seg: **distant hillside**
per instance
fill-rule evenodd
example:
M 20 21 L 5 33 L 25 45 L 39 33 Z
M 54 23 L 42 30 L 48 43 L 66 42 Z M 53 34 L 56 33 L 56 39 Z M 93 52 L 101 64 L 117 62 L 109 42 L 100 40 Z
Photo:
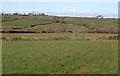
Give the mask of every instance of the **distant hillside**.
M 3 18 L 2 22 L 3 26 L 3 32 L 20 32 L 20 33 L 24 32 L 39 33 L 50 33 L 69 32 L 73 33 L 74 32 L 82 33 L 80 32 L 95 33 L 118 33 L 118 20 L 116 19 L 106 19 L 94 18 L 72 17 L 65 17 L 49 16 L 5 16 L 1 17 Z

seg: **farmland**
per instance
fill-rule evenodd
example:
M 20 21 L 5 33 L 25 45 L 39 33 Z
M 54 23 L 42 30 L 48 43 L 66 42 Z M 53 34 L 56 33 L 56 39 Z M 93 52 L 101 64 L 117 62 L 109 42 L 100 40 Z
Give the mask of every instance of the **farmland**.
M 2 64 L 3 74 L 116 74 L 118 70 L 118 42 L 119 38 L 118 33 L 120 33 L 118 30 L 117 20 L 115 19 L 106 19 L 90 18 L 68 17 L 46 16 L 3 16 L 2 27 L 2 35 L 1 39 L 3 40 L 2 50 L 3 48 L 3 62 Z
M 15 20 L 13 19 L 10 20 L 9 18 L 10 18 L 12 17 L 8 17 L 8 20 L 9 21 L 5 21 L 6 17 L 3 17 L 3 23 L 2 21 L 3 27 L 3 32 L 17 32 L 15 33 L 24 32 L 32 32 L 36 33 L 34 32 L 43 33 L 56 33 L 71 32 L 75 32 L 79 33 L 83 32 L 92 33 L 118 33 L 118 28 L 117 23 L 118 23 L 116 19 L 105 19 L 89 18 L 80 18 L 64 17 L 48 16 L 39 16 L 41 17 L 35 16 L 36 17 L 32 16 L 24 17 L 25 16 L 21 17 L 22 16 L 18 17 L 14 16 Z M 17 18 L 17 21 L 16 19 Z
M 117 63 L 118 55 L 118 49 L 117 42 L 115 41 L 74 41 L 16 41 L 4 41 L 3 44 L 3 73 L 6 74 L 46 74 L 113 74 L 117 73 L 118 61 Z
M 17 26 L 30 26 L 32 24 L 37 23 L 38 24 L 49 23 L 49 22 L 44 20 L 40 20 L 28 19 L 23 19 L 21 20 L 15 20 L 11 21 L 3 22 L 3 25 L 10 26 L 8 25 Z

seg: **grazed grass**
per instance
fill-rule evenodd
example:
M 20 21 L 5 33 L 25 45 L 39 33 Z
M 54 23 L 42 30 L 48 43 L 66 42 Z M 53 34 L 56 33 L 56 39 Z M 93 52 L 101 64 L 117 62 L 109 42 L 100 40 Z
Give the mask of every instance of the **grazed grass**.
M 87 18 L 73 17 L 69 17 L 61 20 L 68 23 L 80 24 L 83 23 L 87 23 L 85 24 L 89 23 L 93 23 L 94 25 L 101 26 L 117 26 L 118 25 L 118 21 L 114 19 L 105 19 L 91 18 Z M 52 16 L 48 16 L 44 17 L 46 16 L 42 16 L 38 18 L 38 19 L 42 20 L 40 19 L 47 20 L 51 20 L 54 18 Z M 58 19 L 57 17 L 56 19 Z
M 118 51 L 117 41 L 3 41 L 3 65 L 2 70 L 3 68 L 3 74 L 45 74 L 43 73 L 50 74 L 78 74 L 102 74 L 100 73 L 107 74 L 112 74 L 117 73 L 118 69 L 117 70 L 118 64 Z
M 50 23 L 50 21 L 41 20 L 29 19 L 24 19 L 20 20 L 16 20 L 10 21 L 2 22 L 3 27 L 6 26 L 12 26 L 10 25 L 15 26 L 30 26 L 32 24 L 37 24 Z

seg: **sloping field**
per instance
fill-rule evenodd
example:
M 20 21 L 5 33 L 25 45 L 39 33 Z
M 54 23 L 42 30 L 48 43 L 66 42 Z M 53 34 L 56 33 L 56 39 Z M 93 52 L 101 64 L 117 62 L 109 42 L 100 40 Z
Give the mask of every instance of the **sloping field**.
M 6 33 L 14 32 L 15 33 L 19 33 L 23 32 L 25 33 L 29 32 L 40 33 L 56 33 L 61 32 L 59 33 L 68 32 L 75 32 L 79 33 L 83 32 L 92 33 L 118 33 L 118 26 L 117 28 L 118 23 L 117 19 L 105 19 L 91 18 L 71 17 L 63 17 L 47 16 L 25 16 L 27 17 L 21 16 L 13 16 L 9 17 L 4 17 L 6 18 L 3 17 L 3 19 L 6 19 L 8 18 L 8 21 L 4 21 L 2 22 L 3 32 Z
M 41 20 L 29 19 L 22 19 L 20 20 L 14 20 L 10 21 L 2 22 L 3 27 L 6 26 L 29 26 L 33 24 L 43 24 L 50 23 L 50 21 Z
M 38 18 L 38 19 L 42 20 L 46 20 L 56 22 L 62 22 L 70 24 L 75 24 L 79 25 L 88 24 L 100 26 L 117 26 L 118 22 L 118 20 L 116 19 L 103 19 L 95 18 L 91 18 L 77 17 L 58 17 L 48 16 L 44 17 L 46 16 L 42 16 Z
M 3 74 L 114 74 L 118 72 L 118 51 L 117 41 L 11 41 L 3 41 L 3 64 L 2 68 L 3 70 Z

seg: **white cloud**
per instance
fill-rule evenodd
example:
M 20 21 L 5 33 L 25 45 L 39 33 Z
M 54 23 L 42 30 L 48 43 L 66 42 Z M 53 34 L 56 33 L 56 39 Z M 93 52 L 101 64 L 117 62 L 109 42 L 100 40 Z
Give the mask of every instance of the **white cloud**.
M 73 12 L 79 11 L 77 9 L 73 8 L 66 11 Z
M 103 15 L 105 17 L 117 17 L 118 15 L 119 14 L 115 11 L 105 11 L 94 9 L 80 9 L 72 8 L 70 9 L 66 9 L 62 10 L 64 9 L 59 10 L 61 9 L 57 10 L 52 9 L 54 10 L 46 10 L 32 9 L 23 9 L 13 10 L 10 12 L 14 13 L 12 12 L 25 13 L 29 13 L 34 11 L 36 13 L 41 13 L 42 12 L 49 15 L 53 15 L 66 16 L 94 16 L 94 17 L 98 15 Z
M 51 13 L 65 13 L 63 14 L 67 13 L 71 14 L 71 13 L 75 14 L 80 13 L 86 13 L 84 14 L 88 13 L 86 14 L 91 13 L 95 13 L 96 11 L 95 10 L 87 9 L 82 9 L 70 8 L 72 9 L 60 10 L 52 10 Z
M 33 9 L 19 9 L 15 10 L 13 10 L 9 11 L 12 13 L 16 12 L 21 13 L 28 13 L 33 12 L 37 13 L 44 12 L 43 10 Z
M 94 9 L 82 9 L 70 8 L 72 9 L 60 10 L 53 10 L 45 13 L 49 14 L 63 16 L 93 16 L 94 17 L 98 15 L 103 15 L 105 17 L 117 17 L 117 13 L 118 14 L 115 10 L 114 12 L 112 11 L 106 11 Z

